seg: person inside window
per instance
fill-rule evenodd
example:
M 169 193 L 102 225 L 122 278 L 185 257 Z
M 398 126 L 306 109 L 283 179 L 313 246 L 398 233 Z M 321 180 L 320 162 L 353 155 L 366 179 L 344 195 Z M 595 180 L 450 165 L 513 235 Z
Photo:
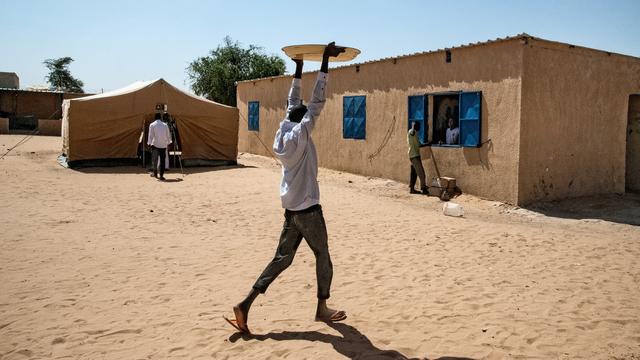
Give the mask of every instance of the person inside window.
M 460 132 L 459 127 L 457 127 L 453 118 L 454 117 L 449 117 L 448 120 L 448 127 L 446 131 L 446 144 L 451 145 L 455 145 L 459 144 L 459 134 Z

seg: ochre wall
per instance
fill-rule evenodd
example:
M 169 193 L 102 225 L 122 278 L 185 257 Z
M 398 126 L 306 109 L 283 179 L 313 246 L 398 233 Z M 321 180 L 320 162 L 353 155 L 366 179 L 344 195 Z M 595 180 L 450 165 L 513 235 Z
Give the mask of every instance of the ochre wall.
M 61 136 L 61 126 L 62 120 L 58 119 L 38 119 L 38 134 L 41 135 L 57 136 Z
M 550 200 L 602 193 L 624 192 L 627 115 L 629 95 L 640 92 L 640 59 L 576 47 L 548 41 L 530 40 L 524 49 L 524 61 L 522 87 L 521 137 L 518 204 L 525 204 L 540 200 Z
M 625 184 L 626 190 L 638 193 L 640 193 L 640 94 L 636 95 L 632 95 L 629 100 L 628 123 L 627 130 L 626 167 Z
M 8 134 L 9 132 L 9 119 L 7 118 L 0 118 L 0 134 Z
M 0 90 L 0 112 L 8 113 L 19 116 L 32 115 L 37 118 L 42 119 L 58 119 L 62 118 L 61 107 L 63 99 L 69 99 L 91 95 L 92 94 L 82 94 L 60 93 L 47 92 L 27 91 Z
M 17 89 L 20 87 L 19 84 L 19 78 L 16 73 L 8 72 L 0 72 L 0 88 L 12 88 Z
M 434 92 L 463 90 L 482 91 L 482 141 L 492 140 L 480 148 L 454 148 L 432 147 L 441 176 L 453 176 L 464 192 L 511 203 L 517 202 L 517 183 L 519 135 L 520 84 L 523 42 L 520 38 L 478 46 L 452 49 L 452 63 L 446 63 L 443 51 L 369 63 L 330 70 L 326 105 L 317 123 L 313 136 L 318 152 L 320 166 L 360 174 L 408 182 L 409 166 L 406 141 L 408 96 Z M 240 112 L 239 151 L 270 156 L 256 136 L 270 149 L 279 123 L 283 119 L 291 76 L 238 83 L 238 107 Z M 366 140 L 342 139 L 343 95 L 366 95 Z M 260 132 L 247 131 L 247 101 L 260 101 Z M 317 72 L 303 74 L 303 98 L 307 103 Z M 436 176 L 428 148 L 422 148 L 422 157 L 429 177 Z

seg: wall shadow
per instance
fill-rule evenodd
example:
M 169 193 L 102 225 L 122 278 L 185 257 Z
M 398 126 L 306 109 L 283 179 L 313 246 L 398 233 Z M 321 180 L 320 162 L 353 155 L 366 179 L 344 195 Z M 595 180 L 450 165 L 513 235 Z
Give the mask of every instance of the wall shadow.
M 463 154 L 467 165 L 474 166 L 480 165 L 485 170 L 491 170 L 492 166 L 489 158 L 489 154 L 493 149 L 493 144 L 491 139 L 487 139 L 479 148 L 475 148 L 463 147 Z
M 212 166 L 207 166 L 187 167 L 183 168 L 184 174 L 194 174 L 208 172 L 220 171 L 236 169 L 246 169 L 255 168 L 255 166 L 239 164 L 234 165 Z M 179 173 L 180 169 L 178 168 L 173 170 Z
M 229 342 L 235 342 L 241 339 L 247 341 L 255 340 L 260 341 L 270 340 L 279 341 L 304 340 L 313 342 L 317 341 L 331 344 L 338 353 L 350 359 L 378 359 L 417 360 L 421 359 L 428 360 L 472 360 L 474 359 L 463 357 L 454 357 L 446 356 L 435 359 L 421 358 L 410 358 L 395 350 L 384 350 L 377 347 L 363 334 L 353 326 L 343 323 L 335 323 L 327 322 L 327 325 L 339 332 L 341 336 L 327 334 L 317 331 L 293 331 L 273 332 L 261 335 L 259 334 L 244 335 L 237 332 L 229 338 Z
M 539 202 L 524 206 L 523 208 L 552 217 L 583 220 L 586 219 L 595 219 L 630 225 L 640 226 L 640 194 L 630 193 L 622 194 L 610 194 L 584 197 L 548 202 Z
M 489 158 L 489 153 L 493 153 L 493 144 L 491 140 L 492 139 L 487 137 L 490 132 L 490 127 L 491 123 L 487 108 L 486 99 L 483 95 L 481 98 L 481 128 L 479 141 L 481 142 L 480 146 L 476 148 L 467 147 L 463 147 L 463 154 L 467 165 L 474 166 L 480 165 L 485 170 L 490 170 L 492 167 Z

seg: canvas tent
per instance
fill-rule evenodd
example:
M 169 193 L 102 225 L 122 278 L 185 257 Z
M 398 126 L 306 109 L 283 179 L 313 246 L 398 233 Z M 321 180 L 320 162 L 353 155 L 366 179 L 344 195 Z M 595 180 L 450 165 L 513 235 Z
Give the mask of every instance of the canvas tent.
M 89 163 L 107 163 L 122 160 L 136 160 L 138 156 L 138 146 L 143 128 L 152 121 L 158 104 L 166 104 L 168 113 L 174 118 L 180 138 L 183 163 L 187 165 L 203 165 L 235 163 L 237 156 L 238 126 L 238 108 L 223 105 L 179 90 L 162 79 L 152 81 L 137 82 L 123 88 L 106 93 L 75 99 L 65 100 L 63 104 L 62 134 L 63 140 L 63 156 L 70 167 L 79 166 Z

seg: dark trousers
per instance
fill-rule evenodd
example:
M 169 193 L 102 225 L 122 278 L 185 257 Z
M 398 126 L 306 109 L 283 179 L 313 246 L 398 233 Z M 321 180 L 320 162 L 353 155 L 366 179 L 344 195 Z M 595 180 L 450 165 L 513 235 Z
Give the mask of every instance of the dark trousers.
M 423 189 L 428 186 L 426 184 L 426 179 L 425 172 L 423 167 L 422 162 L 420 157 L 415 157 L 410 159 L 411 163 L 410 186 L 411 189 L 414 189 L 418 176 L 420 179 L 421 188 Z
M 163 177 L 165 169 L 166 153 L 166 148 L 158 148 L 154 146 L 152 146 L 152 167 L 154 176 L 156 176 L 158 171 L 158 159 L 160 162 L 160 177 Z
M 315 205 L 307 209 L 299 211 L 292 211 L 286 210 L 284 215 L 285 219 L 278 246 L 274 258 L 267 266 L 252 287 L 262 293 L 266 291 L 268 287 L 277 277 L 283 271 L 291 264 L 303 237 L 314 253 L 316 260 L 317 295 L 318 299 L 328 299 L 330 295 L 330 289 L 332 278 L 332 264 L 329 253 L 327 232 L 322 210 L 320 205 Z

